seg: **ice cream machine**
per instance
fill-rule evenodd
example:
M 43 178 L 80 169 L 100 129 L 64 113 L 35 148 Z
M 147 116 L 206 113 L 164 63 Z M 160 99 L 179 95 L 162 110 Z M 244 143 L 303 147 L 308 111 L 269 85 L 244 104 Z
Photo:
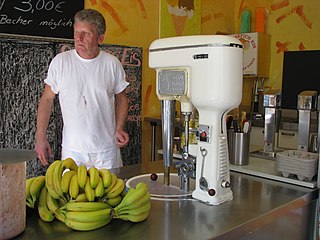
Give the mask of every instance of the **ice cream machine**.
M 199 112 L 199 126 L 197 130 L 197 151 L 196 156 L 190 156 L 188 149 L 188 139 L 186 139 L 179 171 L 182 185 L 187 184 L 188 178 L 194 176 L 196 184 L 195 189 L 191 194 L 194 198 L 212 205 L 216 205 L 233 199 L 230 183 L 229 162 L 227 142 L 226 117 L 228 112 L 240 104 L 242 97 L 243 46 L 240 41 L 233 37 L 221 35 L 203 35 L 199 36 L 186 36 L 167 38 L 155 40 L 149 47 L 149 67 L 156 69 L 156 92 L 162 106 L 162 119 L 164 170 L 165 185 L 170 183 L 170 170 L 173 160 L 173 134 L 175 103 L 177 99 L 181 104 L 181 111 L 184 115 L 186 127 L 194 106 Z M 187 126 L 185 136 L 189 135 Z

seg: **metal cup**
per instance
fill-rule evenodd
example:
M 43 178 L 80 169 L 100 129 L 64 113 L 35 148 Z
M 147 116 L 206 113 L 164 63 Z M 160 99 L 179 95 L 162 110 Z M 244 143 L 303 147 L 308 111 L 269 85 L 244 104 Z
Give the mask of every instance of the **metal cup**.
M 249 163 L 249 154 L 250 136 L 250 132 L 245 133 L 232 131 L 230 131 L 232 130 L 228 131 L 228 140 L 229 160 L 230 164 L 237 165 L 248 165 Z

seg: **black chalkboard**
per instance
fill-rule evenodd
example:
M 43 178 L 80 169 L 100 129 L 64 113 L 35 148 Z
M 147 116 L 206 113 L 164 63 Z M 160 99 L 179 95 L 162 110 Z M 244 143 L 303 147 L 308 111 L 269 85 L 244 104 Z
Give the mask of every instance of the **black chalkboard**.
M 84 8 L 84 0 L 0 0 L 0 28 L 1 33 L 21 35 L 37 36 L 61 38 L 69 39 L 73 38 L 73 19 L 76 12 Z
M 121 63 L 126 73 L 126 81 L 129 82 L 129 86 L 127 88 L 127 93 L 129 104 L 128 116 L 125 129 L 128 134 L 130 138 L 129 143 L 127 147 L 121 149 L 121 153 L 124 165 L 129 165 L 134 164 L 141 163 L 141 144 L 142 140 L 141 136 L 142 132 L 141 117 L 142 104 L 141 99 L 142 75 L 142 48 L 138 47 L 134 47 L 117 45 L 104 44 L 101 45 L 101 49 L 117 57 Z
M 320 65 L 320 50 L 308 50 L 306 51 L 290 51 L 284 52 L 283 68 L 282 91 L 282 98 L 281 107 L 285 109 L 297 109 L 298 95 L 303 91 L 317 91 L 320 95 L 320 73 L 319 69 Z

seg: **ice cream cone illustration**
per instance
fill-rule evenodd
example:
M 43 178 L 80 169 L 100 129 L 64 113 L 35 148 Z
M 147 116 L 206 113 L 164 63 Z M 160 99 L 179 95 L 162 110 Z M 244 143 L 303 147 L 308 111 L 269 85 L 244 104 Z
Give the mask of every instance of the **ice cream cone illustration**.
M 194 0 L 167 0 L 168 11 L 172 17 L 173 22 L 175 29 L 177 37 L 178 36 L 182 35 L 185 27 L 186 21 L 188 18 L 192 18 L 193 17 L 194 9 Z

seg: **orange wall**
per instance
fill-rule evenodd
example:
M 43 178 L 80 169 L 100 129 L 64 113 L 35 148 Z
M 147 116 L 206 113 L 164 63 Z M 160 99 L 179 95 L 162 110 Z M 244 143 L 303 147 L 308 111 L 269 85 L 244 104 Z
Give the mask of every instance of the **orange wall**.
M 319 0 L 206 0 L 202 0 L 201 9 L 202 9 L 201 28 L 201 34 L 231 33 L 229 34 L 240 32 L 241 10 L 248 7 L 251 11 L 251 28 L 254 32 L 255 22 L 255 7 L 264 7 L 268 12 L 267 16 L 266 33 L 271 35 L 271 51 L 270 78 L 266 82 L 267 85 L 273 88 L 281 89 L 283 50 L 316 49 L 320 49 L 320 7 Z M 106 17 L 107 25 L 106 43 L 125 45 L 138 46 L 142 47 L 144 51 L 143 57 L 142 88 L 142 119 L 146 116 L 160 116 L 160 104 L 155 93 L 155 72 L 148 67 L 148 48 L 151 42 L 159 37 L 159 14 L 160 0 L 85 0 L 85 8 L 96 8 Z M 143 154 L 143 161 L 150 161 L 150 150 L 151 128 L 149 124 L 143 121 L 143 132 L 142 136 Z M 252 80 L 244 80 L 244 104 L 250 104 L 252 85 Z

